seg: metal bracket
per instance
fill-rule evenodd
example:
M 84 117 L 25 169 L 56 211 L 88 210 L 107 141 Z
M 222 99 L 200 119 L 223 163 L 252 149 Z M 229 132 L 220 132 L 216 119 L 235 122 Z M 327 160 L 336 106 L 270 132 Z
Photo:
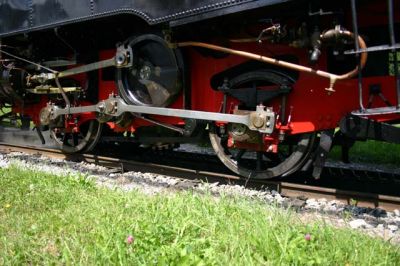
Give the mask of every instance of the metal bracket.
M 373 139 L 374 140 L 383 141 L 391 143 L 395 143 L 399 144 L 400 142 L 399 135 L 400 137 L 400 128 L 389 124 L 374 121 L 370 119 L 358 116 L 350 115 L 343 118 L 340 122 L 340 128 L 342 133 L 346 136 L 352 139 L 361 140 Z
M 329 152 L 332 146 L 334 133 L 334 130 L 327 130 L 321 132 L 320 141 L 319 145 L 316 151 L 316 157 L 314 163 L 314 167 L 312 175 L 315 179 L 319 179 L 326 161 Z
M 124 113 L 128 112 L 138 114 L 158 115 L 191 119 L 213 121 L 243 124 L 251 129 L 263 133 L 270 134 L 274 131 L 276 117 L 272 109 L 261 106 L 257 106 L 257 111 L 251 111 L 242 115 L 211 112 L 166 108 L 145 106 L 129 105 L 124 102 L 123 99 L 118 96 L 111 95 L 108 99 L 101 101 L 95 105 L 77 107 L 61 108 L 53 105 L 49 105 L 43 109 L 49 110 L 43 113 L 48 114 L 50 120 L 53 120 L 62 115 L 66 115 L 82 113 L 95 112 L 104 115 L 116 117 L 120 116 Z
M 49 85 L 41 85 L 36 87 L 32 89 L 27 89 L 28 92 L 34 94 L 59 94 L 61 93 L 58 87 L 54 87 Z M 81 91 L 81 87 L 63 87 L 63 89 L 66 93 L 69 92 L 76 92 Z

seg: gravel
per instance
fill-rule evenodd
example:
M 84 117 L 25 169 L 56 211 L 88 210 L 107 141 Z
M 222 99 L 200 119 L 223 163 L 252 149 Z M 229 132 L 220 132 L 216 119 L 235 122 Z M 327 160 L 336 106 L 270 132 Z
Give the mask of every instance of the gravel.
M 73 162 L 51 158 L 41 155 L 30 155 L 18 152 L 12 152 L 7 154 L 0 154 L 0 167 L 5 168 L 12 164 L 21 167 L 53 174 L 59 176 L 69 175 L 78 177 L 84 175 L 94 180 L 98 185 L 113 189 L 117 188 L 123 191 L 138 190 L 150 195 L 161 193 L 169 193 L 181 190 L 189 190 L 201 193 L 211 193 L 212 195 L 239 196 L 255 199 L 286 208 L 291 208 L 301 213 L 300 219 L 307 223 L 319 220 L 337 227 L 347 227 L 364 232 L 375 237 L 380 237 L 393 243 L 400 244 L 400 210 L 395 210 L 391 212 L 378 208 L 369 208 L 347 205 L 335 200 L 320 199 L 292 198 L 285 197 L 273 190 L 256 190 L 237 185 L 230 185 L 215 183 L 205 183 L 151 173 L 131 172 L 121 173 L 115 170 L 93 164 L 82 162 Z
M 349 222 L 350 227 L 354 229 L 362 228 L 366 228 L 370 226 L 369 225 L 365 220 L 361 219 L 355 219 L 357 220 L 353 220 Z

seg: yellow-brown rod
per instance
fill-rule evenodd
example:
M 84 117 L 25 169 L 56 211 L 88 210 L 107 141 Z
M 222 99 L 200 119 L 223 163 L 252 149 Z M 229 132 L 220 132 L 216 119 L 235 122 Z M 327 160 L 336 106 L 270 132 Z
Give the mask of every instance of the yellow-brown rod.
M 224 47 L 206 43 L 198 42 L 180 42 L 182 43 L 177 43 L 177 47 L 187 47 L 191 46 L 196 47 L 200 47 L 217 51 L 235 55 L 255 60 L 285 68 L 291 69 L 296 71 L 310 73 L 322 77 L 330 79 L 330 87 L 326 90 L 330 91 L 334 91 L 333 88 L 334 85 L 337 80 L 343 80 L 351 78 L 355 76 L 360 70 L 358 66 L 351 71 L 341 75 L 334 74 L 320 70 L 316 70 L 312 68 L 288 62 L 257 54 L 239 50 L 232 49 Z M 365 65 L 367 61 L 367 52 L 362 52 L 360 60 L 360 68 L 362 69 Z M 359 36 L 358 37 L 360 49 L 366 49 L 367 47 L 364 40 Z M 354 38 L 354 33 L 347 31 L 341 31 L 339 34 Z

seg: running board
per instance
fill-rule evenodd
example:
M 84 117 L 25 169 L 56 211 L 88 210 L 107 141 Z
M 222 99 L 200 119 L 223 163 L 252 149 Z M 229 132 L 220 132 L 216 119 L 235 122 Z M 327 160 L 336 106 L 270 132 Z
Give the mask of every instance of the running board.
M 393 106 L 389 107 L 373 108 L 372 108 L 355 111 L 354 110 L 351 114 L 355 116 L 365 116 L 363 117 L 370 116 L 382 115 L 395 114 L 400 114 L 400 108 L 398 107 Z
M 359 54 L 363 53 L 368 52 L 368 53 L 373 52 L 387 51 L 391 51 L 395 50 L 400 49 L 400 44 L 396 44 L 392 45 L 381 45 L 365 48 L 367 49 L 362 49 L 354 50 L 356 49 L 345 51 L 344 54 L 347 55 Z
M 350 115 L 343 118 L 340 122 L 340 129 L 343 134 L 347 137 L 357 140 L 365 140 L 369 139 L 388 142 L 393 143 L 400 144 L 400 128 L 389 124 L 378 122 L 372 120 L 367 118 L 363 118 L 359 116 Z

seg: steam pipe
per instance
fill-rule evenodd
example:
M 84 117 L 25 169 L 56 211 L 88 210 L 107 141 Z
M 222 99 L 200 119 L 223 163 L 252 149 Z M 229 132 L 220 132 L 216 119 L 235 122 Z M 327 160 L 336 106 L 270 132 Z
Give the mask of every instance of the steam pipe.
M 336 40 L 342 37 L 342 36 L 351 38 L 358 41 L 359 46 L 361 50 L 367 49 L 366 43 L 365 42 L 362 37 L 358 36 L 358 38 L 355 38 L 355 36 L 352 32 L 348 31 L 343 31 L 339 29 L 333 29 L 326 32 L 321 35 L 321 41 L 323 42 L 327 42 L 331 40 L 332 39 L 336 39 Z M 365 53 L 365 51 L 361 53 L 360 61 L 360 65 L 356 67 L 356 68 L 349 72 L 338 76 L 336 80 L 342 80 L 351 78 L 355 76 L 363 69 L 366 64 L 368 56 L 366 51 Z
M 358 73 L 365 65 L 367 61 L 367 52 L 361 52 L 360 65 L 351 71 L 341 75 L 338 75 L 304 66 L 288 62 L 257 54 L 239 50 L 232 49 L 224 47 L 206 43 L 200 42 L 181 42 L 176 44 L 177 47 L 200 47 L 230 54 L 239 56 L 258 61 L 301 72 L 309 73 L 315 75 L 326 78 L 330 80 L 330 86 L 326 90 L 330 92 L 334 92 L 333 88 L 337 80 L 343 80 L 351 78 L 358 74 Z M 349 31 L 345 31 L 337 29 L 333 29 L 326 32 L 321 35 L 321 41 L 327 41 L 332 39 L 332 38 L 349 37 L 354 39 L 355 38 L 353 33 Z M 367 47 L 362 37 L 358 36 L 358 41 L 361 49 L 366 49 Z

